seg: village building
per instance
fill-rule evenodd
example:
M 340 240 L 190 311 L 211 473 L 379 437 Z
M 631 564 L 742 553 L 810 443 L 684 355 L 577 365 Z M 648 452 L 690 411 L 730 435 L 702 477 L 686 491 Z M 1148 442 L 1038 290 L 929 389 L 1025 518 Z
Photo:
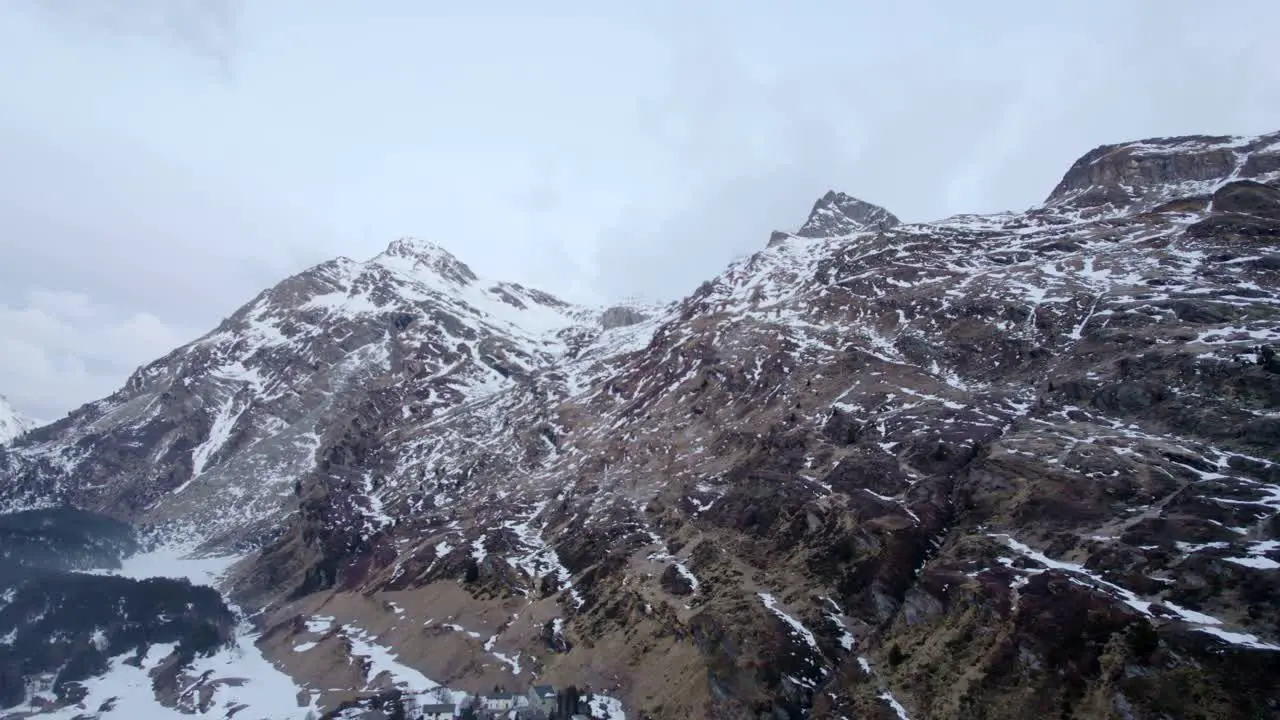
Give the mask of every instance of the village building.
M 418 718 L 422 720 L 451 720 L 455 717 L 456 711 L 456 706 L 451 703 L 446 704 L 429 704 L 418 707 L 416 711 L 418 715 L 411 715 L 411 717 Z
M 517 704 L 517 694 L 508 692 L 497 692 L 484 695 L 483 702 L 485 709 L 494 712 L 505 712 L 514 709 Z
M 548 685 L 534 685 L 529 688 L 527 695 L 530 707 L 538 711 L 549 714 L 555 710 L 557 701 L 557 694 L 554 686 Z

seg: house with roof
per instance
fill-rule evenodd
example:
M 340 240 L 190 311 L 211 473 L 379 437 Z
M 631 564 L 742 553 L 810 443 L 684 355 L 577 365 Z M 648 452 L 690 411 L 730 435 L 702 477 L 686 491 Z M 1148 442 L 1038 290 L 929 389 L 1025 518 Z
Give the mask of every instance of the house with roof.
M 557 695 L 555 687 L 551 685 L 533 685 L 528 689 L 527 696 L 530 707 L 549 715 L 556 709 Z
M 509 692 L 494 692 L 482 695 L 483 705 L 486 710 L 493 712 L 505 712 L 514 709 L 517 704 L 517 694 Z
M 456 706 L 452 703 L 438 703 L 436 704 L 428 704 L 422 705 L 417 708 L 417 715 L 411 716 L 423 720 L 453 720 L 456 713 Z

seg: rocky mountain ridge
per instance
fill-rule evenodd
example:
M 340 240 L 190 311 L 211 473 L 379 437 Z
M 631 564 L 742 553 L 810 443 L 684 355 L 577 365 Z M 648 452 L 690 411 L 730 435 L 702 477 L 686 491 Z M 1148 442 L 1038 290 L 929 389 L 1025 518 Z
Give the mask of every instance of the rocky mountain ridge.
M 1186 137 L 1105 146 L 1082 156 L 1041 206 L 1022 212 L 903 224 L 882 208 L 833 192 L 820 199 L 799 232 L 774 234 L 765 249 L 734 264 L 678 304 L 602 314 L 514 284 L 486 283 L 438 246 L 405 239 L 365 264 L 340 258 L 290 278 L 245 306 L 209 335 L 137 371 L 124 389 L 0 450 L 0 501 L 26 506 L 54 499 L 144 522 L 203 527 L 206 544 L 252 551 L 227 582 L 239 602 L 262 610 L 263 649 L 331 707 L 392 680 L 351 670 L 352 649 L 373 638 L 433 680 L 464 690 L 539 680 L 612 689 L 641 717 L 1019 717 L 1051 709 L 1064 717 L 1257 717 L 1280 710 L 1280 697 L 1267 681 L 1280 667 L 1280 519 L 1280 189 L 1280 133 L 1254 138 Z

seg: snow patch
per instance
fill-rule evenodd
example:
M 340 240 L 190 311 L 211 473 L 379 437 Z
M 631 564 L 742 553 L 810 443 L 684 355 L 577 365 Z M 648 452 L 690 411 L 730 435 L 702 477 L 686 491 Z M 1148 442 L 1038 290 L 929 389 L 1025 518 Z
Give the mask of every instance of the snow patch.
M 757 593 L 766 607 L 791 627 L 794 633 L 802 638 L 815 651 L 819 650 L 818 641 L 812 632 L 799 621 L 784 611 L 779 605 L 776 599 L 769 593 L 762 592 Z

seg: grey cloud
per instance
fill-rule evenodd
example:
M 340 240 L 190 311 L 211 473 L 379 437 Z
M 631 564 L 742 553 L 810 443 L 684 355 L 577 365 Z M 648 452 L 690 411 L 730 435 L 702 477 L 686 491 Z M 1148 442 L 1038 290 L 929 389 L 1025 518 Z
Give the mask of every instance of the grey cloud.
M 417 234 L 441 242 L 483 275 L 538 286 L 571 299 L 595 302 L 634 294 L 669 300 L 690 291 L 737 256 L 763 248 L 772 229 L 795 229 L 823 191 L 837 189 L 885 207 L 908 222 L 962 212 L 1019 209 L 1042 200 L 1074 159 L 1095 145 L 1136 137 L 1197 132 L 1263 132 L 1280 128 L 1280 47 L 1272 40 L 1280 6 L 1269 0 L 1239 0 L 1227 14 L 1188 0 L 1035 4 L 1009 0 L 964 4 L 936 0 L 874 5 L 799 0 L 785 7 L 766 2 L 550 3 L 537 6 L 497 0 L 478 9 L 389 0 L 375 13 L 358 4 L 317 3 L 300 15 L 278 3 L 223 0 L 15 0 L 0 9 L 0 218 L 0 311 L 21 341 L 3 359 L 0 390 L 32 414 L 49 415 L 112 389 L 136 365 L 208 329 L 265 286 L 331 256 L 369 257 L 398 235 Z M 50 293 L 70 293 L 85 300 L 79 309 Z M 134 329 L 99 334 L 97 325 Z
M 21 302 L 0 304 L 0 337 L 5 337 L 5 352 L 0 355 L 0 377 L 6 378 L 6 393 L 13 404 L 39 420 L 52 421 L 68 409 L 116 390 L 123 378 L 142 363 L 155 358 L 194 336 L 194 331 L 168 324 L 149 312 L 126 312 L 80 292 L 33 290 Z
M 243 5 L 241 0 L 93 0 L 87 3 L 76 0 L 22 0 L 23 4 L 54 25 L 123 39 L 141 37 L 165 42 L 200 62 L 219 79 L 229 81 L 233 76 L 234 60 L 241 43 L 240 27 Z
M 1280 7 L 1256 2 L 1241 11 L 1270 18 L 1273 23 L 1239 23 L 1235 15 L 1203 14 L 1201 5 L 1178 1 L 1114 6 L 1088 2 L 1029 11 L 1025 5 L 913 3 L 881 12 L 832 13 L 831 22 L 847 32 L 850 45 L 867 47 L 818 65 L 801 66 L 787 59 L 795 46 L 782 34 L 774 47 L 743 48 L 719 29 L 733 26 L 735 9 L 662 25 L 674 57 L 666 95 L 638 112 L 651 137 L 673 160 L 678 200 L 654 208 L 637 201 L 602 234 L 597 282 L 602 290 L 677 296 L 719 271 L 732 257 L 762 248 L 770 228 L 794 229 L 819 193 L 831 187 L 884 206 L 907 221 L 926 221 L 957 213 L 1022 209 L 1042 201 L 1072 161 L 1096 145 L 1157 135 L 1264 132 L 1280 125 L 1280 49 L 1265 30 L 1280 19 Z M 758 54 L 778 57 L 773 77 L 762 78 Z
M 37 139 L 14 129 L 0 137 L 0 151 L 6 159 L 5 172 L 0 173 L 0 211 L 6 219 L 3 263 L 0 267 L 0 300 L 16 301 L 44 283 L 77 290 L 125 308 L 156 313 L 177 324 L 197 327 L 217 321 L 264 287 L 329 255 L 328 249 L 307 249 L 305 223 L 290 219 L 287 210 L 269 208 L 227 186 L 217 186 L 148 155 L 142 147 L 105 144 L 90 148 L 42 146 Z

